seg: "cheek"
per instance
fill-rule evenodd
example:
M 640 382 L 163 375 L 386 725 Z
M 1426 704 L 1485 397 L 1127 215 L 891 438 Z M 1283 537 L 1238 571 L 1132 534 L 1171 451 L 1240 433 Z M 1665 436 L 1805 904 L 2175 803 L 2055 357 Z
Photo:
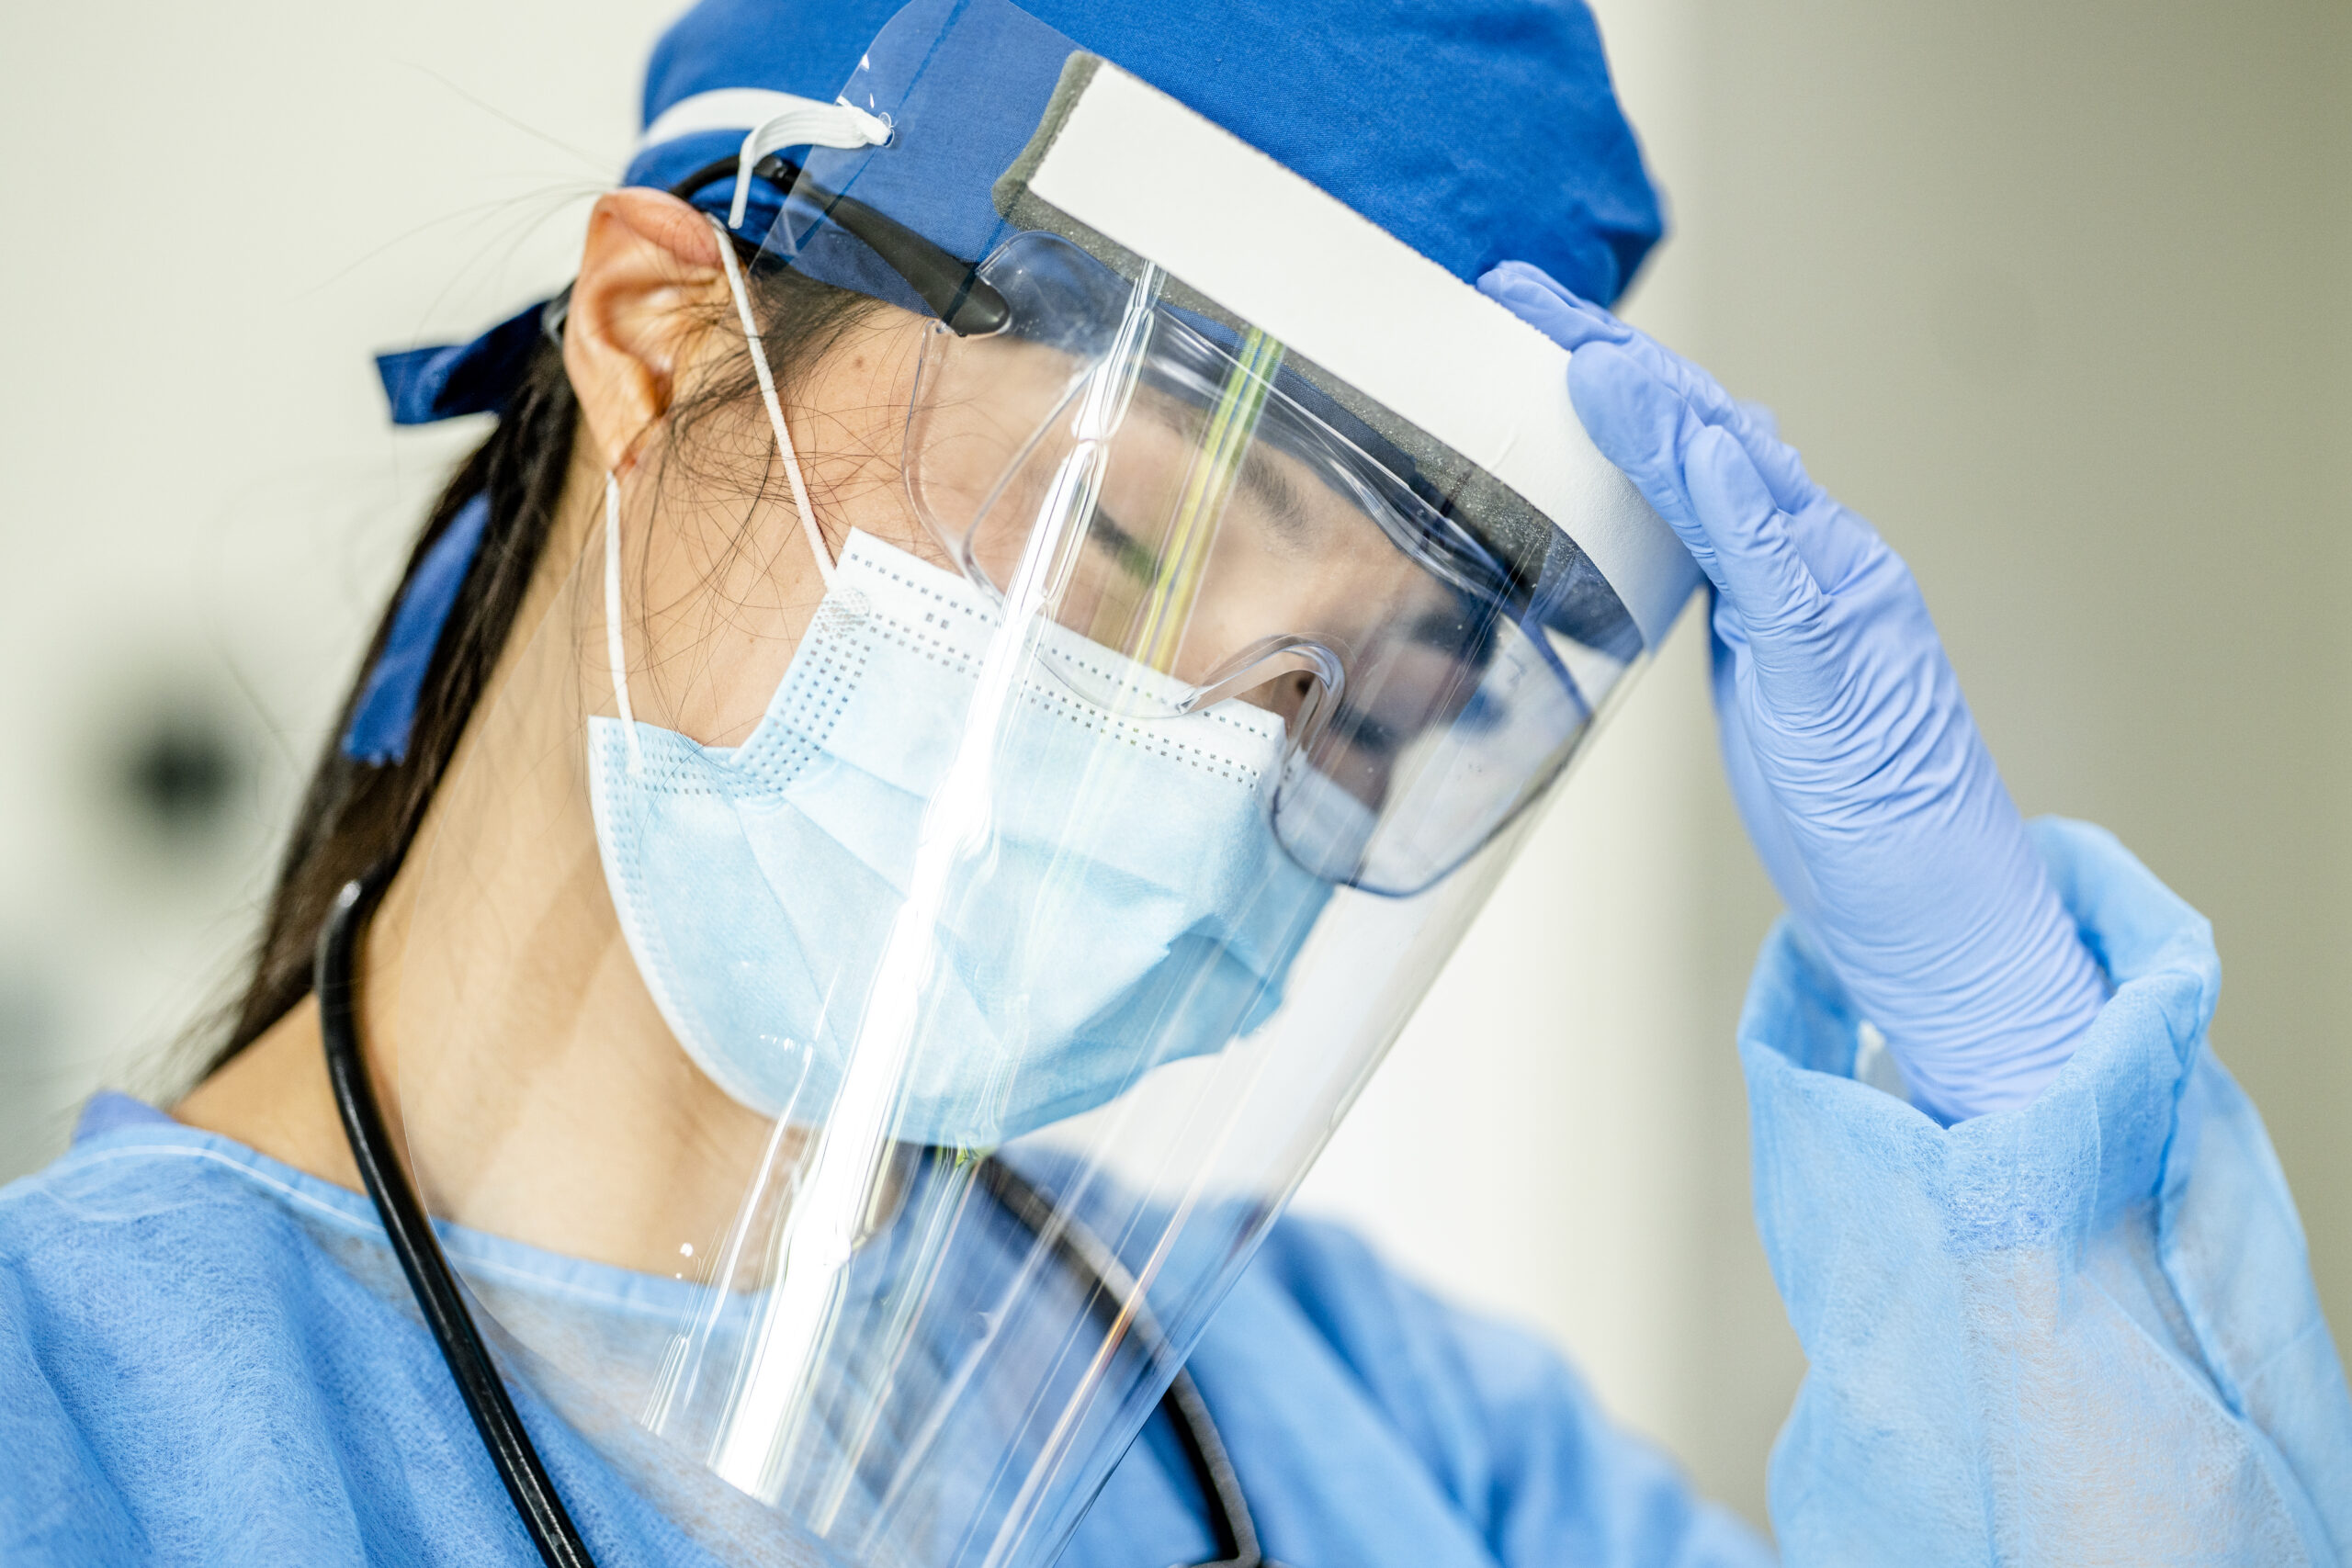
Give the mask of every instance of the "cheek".
M 1297 635 L 1325 645 L 1345 660 L 1359 660 L 1385 642 L 1385 632 L 1419 614 L 1428 584 L 1417 569 L 1374 540 L 1344 540 L 1341 547 L 1314 557 L 1267 547 L 1245 535 L 1221 541 L 1208 592 L 1193 614 L 1199 645 L 1231 652 L 1269 636 Z
M 759 400 L 750 399 L 691 426 L 692 449 L 656 455 L 651 497 L 623 527 L 623 585 L 632 705 L 639 717 L 708 745 L 738 745 L 763 717 L 825 594 L 824 578 L 797 512 L 773 427 Z M 842 347 L 781 389 L 813 512 L 829 556 L 837 558 L 852 531 L 861 530 L 939 565 L 947 558 L 913 518 L 900 468 L 912 363 L 922 323 L 898 312 L 851 329 Z
M 901 459 L 901 429 L 895 426 L 859 433 L 854 446 L 848 442 L 804 458 L 803 474 L 830 554 L 837 559 L 853 530 L 865 533 L 934 564 L 944 564 L 949 558 L 932 530 L 922 523 L 910 501 Z M 774 477 L 777 487 L 788 491 L 788 483 L 780 471 Z
M 672 500 L 646 547 L 624 555 L 624 631 L 628 645 L 632 705 L 638 717 L 710 746 L 740 744 L 763 715 L 822 597 L 823 587 L 790 507 L 767 502 L 687 506 Z
M 810 498 L 830 552 L 836 559 L 852 531 L 861 531 L 938 566 L 949 558 L 915 512 L 904 467 L 916 360 L 925 333 L 920 322 L 892 316 L 881 330 L 859 338 L 842 355 L 827 363 L 804 387 L 790 416 Z M 779 465 L 773 482 L 786 485 Z

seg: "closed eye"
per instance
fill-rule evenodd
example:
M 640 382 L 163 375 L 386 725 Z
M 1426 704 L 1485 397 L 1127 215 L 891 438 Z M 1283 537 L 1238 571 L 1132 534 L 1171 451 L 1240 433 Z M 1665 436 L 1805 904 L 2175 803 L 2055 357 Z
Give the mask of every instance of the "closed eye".
M 1392 757 L 1401 748 L 1403 736 L 1397 728 L 1378 718 L 1368 708 L 1344 704 L 1333 715 L 1330 722 L 1331 733 L 1352 748 L 1375 757 Z
M 1108 553 L 1114 567 L 1140 585 L 1149 586 L 1158 578 L 1159 563 L 1157 554 L 1120 525 L 1098 502 L 1090 525 L 1089 539 Z

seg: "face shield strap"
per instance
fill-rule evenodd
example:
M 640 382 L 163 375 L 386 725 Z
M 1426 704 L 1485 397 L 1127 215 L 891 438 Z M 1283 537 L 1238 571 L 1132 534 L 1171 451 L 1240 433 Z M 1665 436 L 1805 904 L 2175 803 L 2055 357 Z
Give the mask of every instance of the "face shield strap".
M 893 130 L 888 117 L 877 117 L 858 109 L 843 99 L 831 105 L 785 96 L 788 106 L 750 130 L 738 153 L 734 196 L 726 228 L 739 231 L 744 223 L 756 165 L 763 158 L 792 146 L 809 145 L 843 149 L 889 145 Z

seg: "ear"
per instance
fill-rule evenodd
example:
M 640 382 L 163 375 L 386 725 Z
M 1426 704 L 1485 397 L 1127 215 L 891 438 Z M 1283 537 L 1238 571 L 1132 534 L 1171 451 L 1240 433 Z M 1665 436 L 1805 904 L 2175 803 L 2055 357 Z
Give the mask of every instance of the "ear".
M 582 259 L 564 321 L 564 362 L 596 455 L 609 471 L 625 471 L 640 437 L 670 407 L 680 360 L 714 292 L 725 292 L 716 232 L 701 212 L 666 193 L 634 186 L 607 194 L 597 201 L 591 214 Z

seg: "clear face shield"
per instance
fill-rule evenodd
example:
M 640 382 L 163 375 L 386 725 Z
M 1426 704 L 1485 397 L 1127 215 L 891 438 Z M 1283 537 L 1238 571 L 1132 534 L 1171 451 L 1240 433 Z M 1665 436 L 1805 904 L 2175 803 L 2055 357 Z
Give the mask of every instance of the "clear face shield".
M 685 1531 L 727 1558 L 1023 1568 L 1049 1562 L 1166 1392 L 1206 1321 L 1487 894 L 1538 806 L 1696 580 L 1622 479 L 1579 442 L 1560 378 L 1485 463 L 1289 324 L 1192 278 L 1215 267 L 1103 242 L 1047 155 L 1022 188 L 1070 220 L 1013 233 L 961 286 L 990 300 L 989 332 L 915 327 L 868 434 L 905 527 L 851 530 L 816 608 L 719 592 L 714 560 L 673 538 L 598 532 L 519 648 L 510 692 L 577 691 L 573 707 L 511 697 L 480 718 L 443 785 L 454 828 L 419 839 L 412 876 L 446 938 L 412 953 L 392 1016 L 455 1026 L 496 1089 L 498 1136 L 437 1140 L 434 1118 L 459 1089 L 436 1071 L 403 1069 L 398 1097 L 419 1185 L 435 1213 L 466 1226 L 448 1249 L 514 1374 Z M 1080 151 L 1096 84 L 1157 115 L 1190 113 L 1091 61 L 1057 98 L 1052 148 Z M 728 678 L 718 649 L 774 694 L 741 734 L 709 734 L 695 694 Z M 1192 116 L 1199 156 L 1337 204 Z M 516 986 L 556 946 L 617 929 L 585 977 Z M 790 512 L 770 498 L 731 536 L 772 555 L 800 547 Z M 1517 330 L 1483 300 L 1443 297 L 1491 335 Z M 800 242 L 789 206 L 769 245 L 789 265 Z M 724 635 L 659 637 L 697 614 Z M 1556 378 L 1566 361 L 1508 340 Z M 650 668 L 655 645 L 695 649 Z
M 1281 719 L 1281 759 L 1268 773 L 1267 817 L 1286 856 L 1317 879 L 1396 896 L 1419 894 L 1475 854 L 1548 785 L 1643 646 L 1638 628 L 1606 581 L 1566 536 L 1549 528 L 1516 558 L 1434 489 L 1409 458 L 1283 362 L 1285 346 L 1254 325 L 1230 332 L 1161 298 L 1165 275 L 1148 265 L 1132 283 L 1058 236 L 1035 231 L 1011 241 L 979 270 L 1012 312 L 1009 327 L 988 338 L 933 329 L 908 428 L 906 478 L 917 510 L 969 579 L 1010 604 L 1033 571 L 1036 613 L 1053 623 L 1036 654 L 1075 697 L 1131 720 L 1169 720 L 1238 700 Z

